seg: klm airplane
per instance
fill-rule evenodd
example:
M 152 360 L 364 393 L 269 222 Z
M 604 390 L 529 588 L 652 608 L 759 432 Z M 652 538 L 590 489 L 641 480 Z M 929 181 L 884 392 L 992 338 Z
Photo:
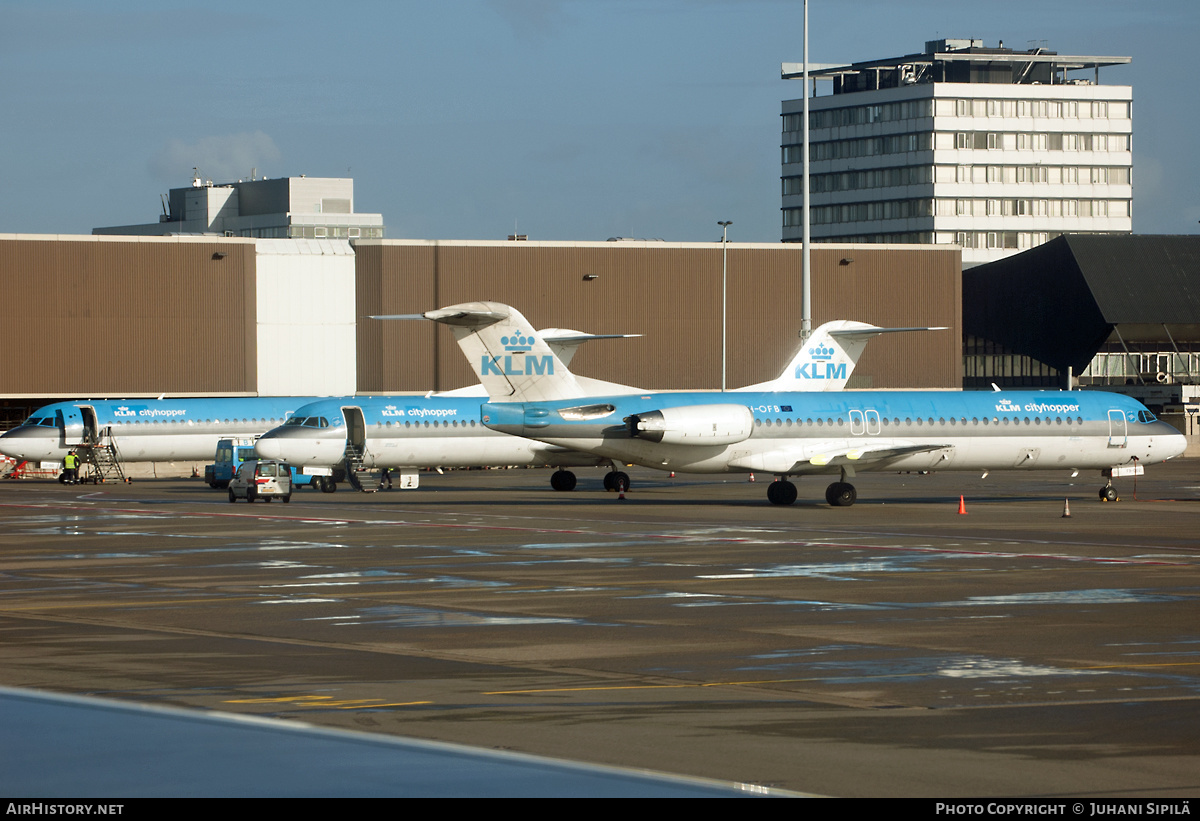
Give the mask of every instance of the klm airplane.
M 117 400 L 75 400 L 56 403 L 38 409 L 22 424 L 0 436 L 0 453 L 16 459 L 60 462 L 71 449 L 87 443 L 109 442 L 115 446 L 122 462 L 151 461 L 184 461 L 213 459 L 218 439 L 253 437 L 283 423 L 297 407 L 313 401 L 317 397 L 235 397 L 228 398 L 133 399 Z
M 850 480 L 860 471 L 1087 469 L 1137 468 L 1181 455 L 1186 439 L 1132 398 L 1100 392 L 998 392 L 886 391 L 800 392 L 768 389 L 737 392 L 638 393 L 602 396 L 587 392 L 515 309 L 499 303 L 478 302 L 427 312 L 425 317 L 448 325 L 492 400 L 482 406 L 480 420 L 487 428 L 609 460 L 674 471 L 702 473 L 765 472 L 779 477 L 767 488 L 769 502 L 790 505 L 798 496 L 790 477 L 812 474 L 837 476 L 826 490 L 826 500 L 835 507 L 853 505 L 858 495 Z M 1117 498 L 1110 481 L 1100 492 L 1101 498 Z
M 604 487 L 612 490 L 620 480 L 628 487 L 628 475 L 618 470 L 611 458 L 493 431 L 480 422 L 479 406 L 487 395 L 482 384 L 450 393 L 424 396 L 350 397 L 324 399 L 302 407 L 284 425 L 265 434 L 257 443 L 259 455 L 309 467 L 329 467 L 333 477 L 318 480 L 324 485 L 342 479 L 348 451 L 365 469 L 414 469 L 402 479 L 401 487 L 415 487 L 417 467 L 508 465 L 565 467 L 611 465 Z M 886 333 L 937 329 L 919 328 L 880 328 L 864 323 L 843 320 L 822 324 L 775 380 L 739 389 L 743 391 L 783 390 L 808 391 L 842 390 L 869 338 Z M 561 368 L 567 367 L 579 343 L 595 337 L 574 331 L 556 329 L 539 333 Z M 643 389 L 573 375 L 580 390 L 590 395 L 641 394 Z M 555 490 L 571 490 L 577 485 L 574 473 L 561 468 L 552 475 L 551 484 Z M 523 347 L 524 333 L 513 333 L 514 347 Z M 505 366 L 499 362 L 488 364 L 491 371 Z
M 219 439 L 228 438 L 253 438 L 287 422 L 296 408 L 317 401 L 321 397 L 303 396 L 299 397 L 252 397 L 100 400 L 69 400 L 39 408 L 21 425 L 0 436 L 0 454 L 23 460 L 61 462 L 70 450 L 89 445 L 114 446 L 120 462 L 212 460 Z M 540 332 L 566 362 L 583 341 L 600 337 L 559 329 L 550 329 Z M 321 484 L 330 484 L 322 477 Z

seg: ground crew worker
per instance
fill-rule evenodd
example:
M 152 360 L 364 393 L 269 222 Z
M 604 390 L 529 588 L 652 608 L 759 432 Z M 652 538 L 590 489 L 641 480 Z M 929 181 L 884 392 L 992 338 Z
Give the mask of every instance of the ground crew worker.
M 78 479 L 79 457 L 75 454 L 74 450 L 70 450 L 64 461 L 64 469 L 67 484 L 78 484 Z

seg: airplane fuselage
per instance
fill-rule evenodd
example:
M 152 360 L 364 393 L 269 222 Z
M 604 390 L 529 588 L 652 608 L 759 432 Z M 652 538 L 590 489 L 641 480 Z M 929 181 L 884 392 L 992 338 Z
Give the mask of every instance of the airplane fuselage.
M 488 429 L 480 420 L 481 397 L 393 396 L 389 397 L 352 397 L 324 400 L 301 407 L 289 423 L 268 432 L 258 441 L 257 449 L 261 456 L 283 460 L 295 465 L 333 467 L 343 463 L 348 441 L 361 447 L 363 467 L 374 468 L 534 465 L 594 465 L 604 461 L 586 454 L 565 452 L 559 447 L 520 437 L 507 435 Z
M 1135 462 L 1154 463 L 1183 453 L 1184 438 L 1175 428 L 1156 420 L 1138 401 L 1120 395 L 1095 392 L 943 392 L 932 391 L 848 392 L 834 393 L 665 393 L 523 403 L 489 402 L 482 407 L 483 421 L 492 429 L 611 459 L 659 469 L 703 473 L 760 472 L 788 475 L 866 470 L 977 470 L 1069 468 L 1107 468 Z
M 234 397 L 227 398 L 136 399 L 130 400 L 78 400 L 55 403 L 38 409 L 23 424 L 0 436 L 0 452 L 13 458 L 40 461 L 61 461 L 70 449 L 83 442 L 87 431 L 107 431 L 116 445 L 122 462 L 212 459 L 219 438 L 251 438 L 283 423 L 295 408 L 313 401 L 316 397 Z

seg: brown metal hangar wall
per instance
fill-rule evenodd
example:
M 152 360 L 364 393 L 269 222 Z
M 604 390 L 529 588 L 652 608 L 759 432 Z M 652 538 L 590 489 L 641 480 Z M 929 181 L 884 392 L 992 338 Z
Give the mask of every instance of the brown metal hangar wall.
M 10 323 L 0 380 L 0 395 L 72 398 L 170 394 L 253 394 L 257 388 L 255 250 L 253 240 L 180 238 L 41 235 L 0 235 L 0 291 Z
M 372 314 L 410 314 L 461 302 L 493 300 L 515 305 L 536 328 L 561 327 L 596 333 L 639 333 L 640 339 L 599 341 L 583 345 L 571 368 L 588 376 L 655 389 L 711 389 L 720 387 L 721 257 L 720 244 L 495 242 L 382 240 L 355 242 L 359 306 L 359 392 L 448 390 L 476 381 L 448 330 L 420 322 L 378 322 L 365 318 Z M 888 337 L 872 342 L 861 362 L 851 387 L 898 388 L 955 388 L 961 385 L 961 279 L 959 250 L 921 246 L 825 246 L 813 248 L 814 326 L 831 319 L 855 319 L 883 326 L 946 325 L 949 331 Z M 797 349 L 801 307 L 800 247 L 782 244 L 730 244 L 728 268 L 728 384 L 730 388 L 774 378 Z

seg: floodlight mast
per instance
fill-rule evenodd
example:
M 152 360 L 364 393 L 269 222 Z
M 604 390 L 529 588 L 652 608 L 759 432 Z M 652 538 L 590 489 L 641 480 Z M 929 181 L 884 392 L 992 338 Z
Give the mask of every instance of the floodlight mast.
M 800 338 L 802 342 L 807 341 L 812 331 L 810 244 L 810 181 L 809 110 L 809 65 L 808 42 L 808 0 L 803 0 L 803 89 L 802 134 L 803 147 L 802 172 L 803 199 L 802 204 L 802 316 Z

